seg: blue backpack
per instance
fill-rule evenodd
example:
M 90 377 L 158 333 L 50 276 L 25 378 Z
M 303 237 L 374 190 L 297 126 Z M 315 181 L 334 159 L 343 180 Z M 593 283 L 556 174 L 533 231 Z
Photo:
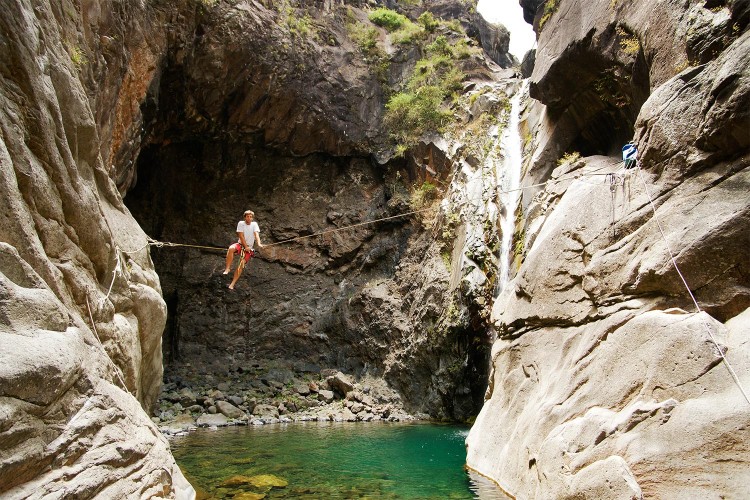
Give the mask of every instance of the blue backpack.
M 622 147 L 622 158 L 626 169 L 630 169 L 636 166 L 637 160 L 637 149 L 635 145 L 631 142 Z

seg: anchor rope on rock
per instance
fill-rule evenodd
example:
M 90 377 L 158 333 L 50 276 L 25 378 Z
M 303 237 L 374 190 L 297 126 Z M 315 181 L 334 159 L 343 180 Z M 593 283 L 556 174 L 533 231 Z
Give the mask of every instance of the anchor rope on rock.
M 107 359 L 112 366 L 117 377 L 122 385 L 123 389 L 129 394 L 135 398 L 128 388 L 124 380 L 122 375 L 121 370 L 114 362 L 109 355 L 100 338 L 97 331 L 90 305 L 89 301 L 87 296 L 86 302 L 91 323 L 93 332 L 97 341 L 105 354 Z M 114 283 L 114 277 L 113 280 Z
M 636 160 L 636 170 L 642 183 L 650 204 L 656 224 L 663 239 L 672 264 L 686 289 L 694 305 L 704 327 L 734 381 L 740 390 L 746 401 L 750 404 L 750 398 L 743 385 L 731 364 L 727 358 L 705 319 L 705 315 L 701 314 L 703 311 L 680 269 L 677 264 L 676 259 L 668 241 L 657 212 L 656 207 L 652 198 L 640 167 L 640 161 Z

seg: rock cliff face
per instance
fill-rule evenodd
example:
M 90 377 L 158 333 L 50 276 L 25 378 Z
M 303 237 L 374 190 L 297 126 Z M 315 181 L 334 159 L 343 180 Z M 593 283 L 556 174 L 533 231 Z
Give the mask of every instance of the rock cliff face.
M 728 497 L 748 489 L 748 405 L 726 366 L 749 386 L 748 165 L 750 158 L 750 46 L 748 2 L 588 2 L 573 0 L 521 2 L 540 34 L 521 130 L 526 160 L 522 182 L 529 185 L 517 205 L 510 281 L 495 300 L 499 260 L 501 208 L 496 167 L 510 156 L 498 146 L 519 81 L 472 49 L 481 42 L 501 66 L 510 61 L 504 30 L 478 25 L 467 2 L 377 2 L 416 18 L 425 10 L 458 22 L 436 23 L 418 43 L 402 43 L 367 19 L 366 2 L 157 0 L 149 2 L 12 0 L 0 19 L 0 183 L 0 495 L 15 497 L 191 497 L 193 492 L 174 463 L 167 443 L 147 416 L 160 390 L 163 332 L 169 364 L 220 380 L 245 367 L 318 372 L 326 368 L 386 379 L 410 410 L 448 418 L 467 418 L 485 404 L 468 439 L 468 463 L 522 498 Z M 389 95 L 406 88 L 421 57 L 461 45 L 462 91 L 449 108 L 457 125 L 412 143 L 397 157 L 382 118 Z M 223 249 L 234 240 L 235 223 L 246 208 L 254 208 L 266 244 L 233 292 L 227 292 Z M 643 170 L 615 171 L 621 144 L 634 138 Z M 671 252 L 703 311 L 697 314 L 669 258 Z M 150 248 L 145 235 L 185 247 Z
M 517 237 L 520 266 L 514 279 L 495 303 L 493 313 L 500 332 L 492 353 L 493 370 L 485 404 L 468 439 L 468 464 L 493 478 L 518 498 L 693 498 L 715 496 L 741 499 L 748 486 L 750 403 L 739 389 L 750 385 L 749 289 L 750 209 L 747 196 L 750 178 L 750 92 L 748 12 L 746 2 L 687 2 L 682 10 L 667 2 L 584 2 L 561 0 L 547 17 L 541 27 L 530 93 L 545 105 L 529 104 L 525 130 L 533 138 L 525 183 L 552 180 L 541 192 L 527 192 Z M 624 170 L 614 157 L 597 156 L 632 138 L 638 146 L 641 170 Z M 680 275 L 674 270 L 671 255 L 701 307 L 698 313 Z M 549 159 L 574 150 L 559 166 Z
M 136 122 L 137 107 L 156 52 L 162 52 L 165 43 L 158 27 L 164 19 L 158 9 L 114 2 L 24 2 L 4 2 L 0 30 L 0 90 L 2 139 L 0 143 L 0 282 L 0 495 L 12 497 L 154 497 L 189 496 L 192 490 L 172 458 L 167 443 L 142 409 L 154 404 L 161 382 L 161 333 L 167 315 L 158 280 L 148 255 L 120 251 L 144 245 L 145 235 L 127 211 L 112 179 L 111 158 Z
M 213 252 L 187 248 L 154 250 L 154 256 L 170 312 L 166 336 L 167 358 L 176 370 L 187 364 L 203 373 L 224 375 L 248 365 L 280 364 L 305 373 L 335 367 L 351 374 L 383 376 L 402 393 L 409 410 L 439 417 L 466 418 L 478 411 L 486 384 L 487 332 L 485 320 L 471 321 L 467 303 L 456 307 L 465 314 L 446 319 L 444 306 L 457 293 L 439 246 L 429 237 L 435 229 L 420 217 L 392 218 L 415 209 L 413 194 L 448 180 L 453 162 L 438 148 L 424 142 L 402 158 L 390 159 L 388 130 L 382 125 L 386 96 L 402 88 L 427 46 L 439 36 L 474 46 L 480 43 L 444 24 L 420 43 L 394 43 L 385 29 L 375 27 L 355 4 L 288 11 L 275 5 L 218 5 L 199 21 L 196 38 L 179 42 L 150 90 L 143 146 L 136 167 L 120 177 L 127 204 L 148 234 L 158 240 L 218 248 Z M 223 276 L 225 248 L 236 239 L 235 227 L 244 209 L 254 209 L 264 243 L 279 243 L 261 251 L 232 293 L 226 290 L 230 277 Z M 460 61 L 462 71 L 474 79 L 491 79 L 499 69 L 476 52 Z M 471 16 L 463 3 L 439 2 L 425 6 L 434 15 L 470 25 Z M 370 29 L 381 53 L 364 53 L 355 32 Z M 339 232 L 335 230 L 377 219 L 388 219 Z M 423 208 L 437 201 L 436 192 L 429 192 Z M 294 18 L 305 19 L 304 29 Z

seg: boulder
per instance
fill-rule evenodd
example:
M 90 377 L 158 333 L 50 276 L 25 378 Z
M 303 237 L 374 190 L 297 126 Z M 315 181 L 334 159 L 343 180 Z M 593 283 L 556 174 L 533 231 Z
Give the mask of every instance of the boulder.
M 277 407 L 272 405 L 266 404 L 259 404 L 254 407 L 253 415 L 254 415 L 262 419 L 271 418 L 279 418 L 279 412 Z
M 311 389 L 308 384 L 302 383 L 297 383 L 299 384 L 295 384 L 294 389 L 296 393 L 302 396 L 306 396 L 310 394 L 311 390 Z
M 354 381 L 347 375 L 341 372 L 338 372 L 332 376 L 327 378 L 326 380 L 329 387 L 332 390 L 338 391 L 340 395 L 345 395 L 354 389 Z
M 331 403 L 334 399 L 334 395 L 333 391 L 324 390 L 320 390 L 318 393 L 318 400 L 327 403 Z
M 216 401 L 216 407 L 219 412 L 229 418 L 238 419 L 246 414 L 241 410 L 232 404 L 228 402 L 224 401 Z
M 226 415 L 220 414 L 209 414 L 200 415 L 196 421 L 196 425 L 200 427 L 210 427 L 214 426 L 219 427 L 228 425 L 228 419 Z
M 188 407 L 196 404 L 196 396 L 191 390 L 187 388 L 183 388 L 179 394 L 179 400 L 180 404 L 184 407 Z

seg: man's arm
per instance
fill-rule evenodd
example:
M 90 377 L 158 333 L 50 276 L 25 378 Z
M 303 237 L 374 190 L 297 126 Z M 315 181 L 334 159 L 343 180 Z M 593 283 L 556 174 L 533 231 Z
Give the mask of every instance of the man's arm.
M 254 232 L 255 240 L 259 248 L 263 248 L 259 235 L 259 232 L 255 231 L 257 232 Z

